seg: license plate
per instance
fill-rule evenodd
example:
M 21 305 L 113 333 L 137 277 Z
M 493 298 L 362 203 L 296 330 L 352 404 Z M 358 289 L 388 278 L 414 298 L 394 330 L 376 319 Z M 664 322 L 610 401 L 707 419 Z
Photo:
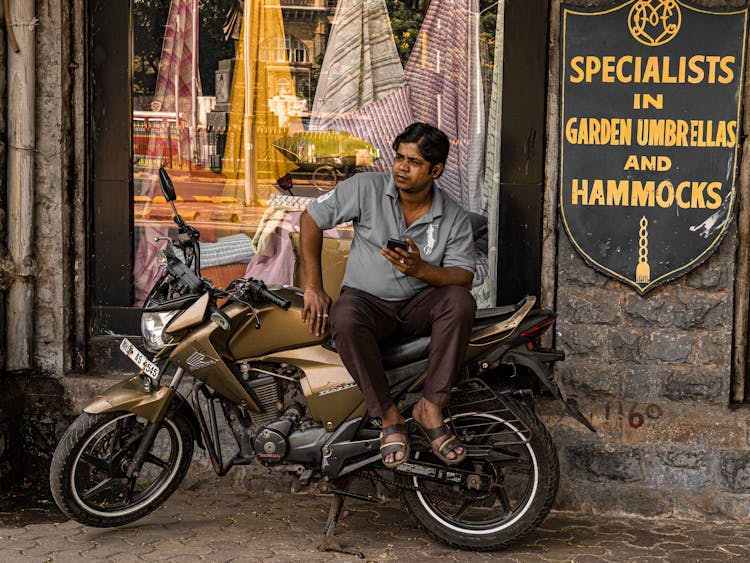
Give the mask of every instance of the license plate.
M 124 338 L 120 345 L 120 350 L 132 361 L 150 378 L 155 381 L 158 377 L 160 372 L 158 366 L 147 359 L 144 354 L 139 351 L 135 345 L 126 338 Z

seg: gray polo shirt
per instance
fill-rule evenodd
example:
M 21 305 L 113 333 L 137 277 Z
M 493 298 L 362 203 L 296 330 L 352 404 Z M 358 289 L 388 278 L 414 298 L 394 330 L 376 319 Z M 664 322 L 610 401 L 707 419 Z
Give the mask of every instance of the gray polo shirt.
M 359 173 L 341 183 L 333 190 L 322 195 L 308 205 L 307 210 L 320 229 L 325 230 L 347 221 L 353 221 L 354 235 L 343 283 L 347 286 L 364 291 L 386 300 L 406 300 L 429 284 L 399 272 L 380 252 L 389 238 L 412 239 L 419 248 L 422 260 L 434 266 L 459 267 L 474 272 L 475 266 L 474 242 L 468 212 L 435 187 L 431 208 L 408 228 L 398 201 L 399 195 L 390 173 Z

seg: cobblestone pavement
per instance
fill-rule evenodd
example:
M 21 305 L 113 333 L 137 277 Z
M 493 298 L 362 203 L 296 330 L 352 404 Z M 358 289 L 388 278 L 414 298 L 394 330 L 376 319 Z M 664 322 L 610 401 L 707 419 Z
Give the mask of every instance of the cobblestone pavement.
M 363 561 L 350 555 L 317 552 L 331 497 L 320 495 L 234 490 L 223 486 L 217 489 L 203 486 L 194 491 L 181 489 L 160 509 L 137 523 L 114 529 L 94 529 L 68 520 L 48 503 L 41 507 L 0 507 L 0 562 L 32 561 L 57 563 L 87 561 L 172 561 L 182 563 L 198 561 L 224 562 L 233 561 Z M 432 539 L 415 526 L 397 502 L 375 505 L 349 499 L 346 504 L 348 511 L 339 524 L 336 536 L 343 546 L 363 551 L 367 561 L 419 561 L 428 558 L 439 561 L 557 562 L 570 561 L 585 563 L 624 561 L 631 562 L 750 561 L 750 526 L 739 524 L 709 524 L 696 522 L 586 516 L 553 511 L 536 531 L 508 549 L 493 553 L 470 553 L 450 548 Z

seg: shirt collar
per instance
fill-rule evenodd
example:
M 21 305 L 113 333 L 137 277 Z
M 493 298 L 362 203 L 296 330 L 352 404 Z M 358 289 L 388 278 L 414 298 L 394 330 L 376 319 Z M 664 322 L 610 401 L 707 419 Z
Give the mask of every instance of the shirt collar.
M 420 223 L 424 219 L 431 222 L 435 218 L 442 216 L 444 209 L 444 196 L 439 188 L 433 183 L 433 197 L 430 208 L 419 221 Z M 398 199 L 398 191 L 392 176 L 391 176 L 385 190 L 385 194 L 393 199 L 395 203 Z

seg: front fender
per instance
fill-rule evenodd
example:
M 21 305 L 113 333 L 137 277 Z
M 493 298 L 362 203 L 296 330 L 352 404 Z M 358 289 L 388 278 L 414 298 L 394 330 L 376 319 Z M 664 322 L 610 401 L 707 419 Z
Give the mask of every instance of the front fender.
M 185 399 L 180 394 L 165 387 L 150 391 L 146 391 L 143 380 L 140 376 L 135 376 L 129 379 L 121 381 L 106 390 L 84 408 L 84 412 L 91 414 L 98 414 L 119 411 L 125 411 L 134 413 L 154 422 L 165 412 L 171 407 L 186 419 L 192 428 L 195 437 L 199 445 L 203 447 L 200 429 L 195 415 Z
M 153 422 L 164 412 L 166 406 L 172 398 L 172 391 L 166 387 L 161 387 L 156 390 L 146 391 L 143 380 L 140 376 L 135 376 L 117 383 L 99 395 L 82 410 L 92 415 L 123 410 L 137 414 Z

